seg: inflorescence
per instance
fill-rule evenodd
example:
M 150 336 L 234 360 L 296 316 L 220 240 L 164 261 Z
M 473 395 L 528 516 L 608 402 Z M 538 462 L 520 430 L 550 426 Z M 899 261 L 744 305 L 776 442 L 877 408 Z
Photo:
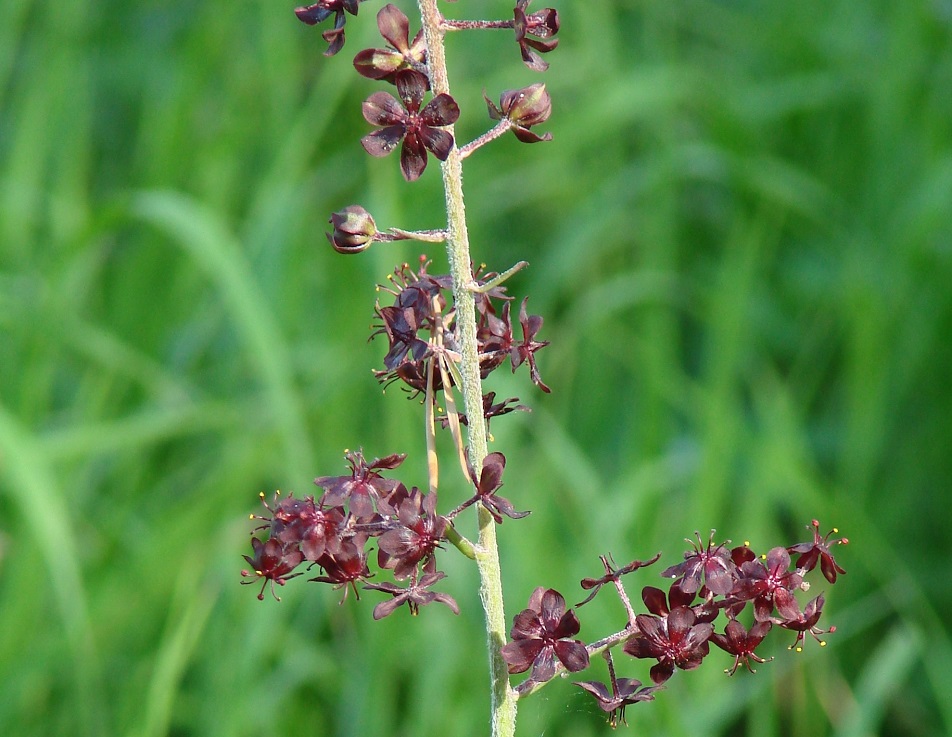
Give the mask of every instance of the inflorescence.
M 526 265 L 523 261 L 502 273 L 470 267 L 468 283 L 461 286 L 450 275 L 430 273 L 431 261 L 422 255 L 415 269 L 403 262 L 379 289 L 387 304 L 377 301 L 371 338 L 384 337 L 387 349 L 375 378 L 385 385 L 402 384 L 412 398 L 421 398 L 426 414 L 428 486 L 424 491 L 394 478 L 407 457 L 398 453 L 367 461 L 361 449 L 345 452 L 348 474 L 315 478 L 319 494 L 260 496 L 267 513 L 257 516 L 243 583 L 261 583 L 258 599 L 291 579 L 312 572 L 311 580 L 359 597 L 363 589 L 387 596 L 373 608 L 374 620 L 389 616 L 404 605 L 415 616 L 422 606 L 437 602 L 459 614 L 457 601 L 437 588 L 446 575 L 437 565 L 449 545 L 474 560 L 481 551 L 455 529 L 458 516 L 471 505 L 479 508 L 490 526 L 530 515 L 500 493 L 507 459 L 501 452 L 491 453 L 471 464 L 461 428 L 474 424 L 453 394 L 461 385 L 462 339 L 453 290 L 466 289 L 475 303 L 475 344 L 480 380 L 508 362 L 512 372 L 526 364 L 531 382 L 548 394 L 537 364 L 537 353 L 549 343 L 539 338 L 544 318 L 529 313 L 526 297 L 516 307 L 503 282 Z M 508 643 L 498 651 L 510 674 L 529 673 L 514 692 L 525 697 L 562 672 L 583 672 L 597 654 L 607 660 L 610 682 L 580 681 L 577 685 L 595 698 L 613 726 L 626 722 L 625 707 L 652 699 L 676 671 L 699 668 L 713 645 L 734 659 L 724 670 L 730 675 L 769 661 L 756 651 L 774 627 L 795 633 L 791 649 L 801 650 L 807 634 L 818 641 L 836 628 L 819 628 L 825 597 L 820 593 L 801 606 L 796 595 L 809 589 L 805 576 L 818 567 L 830 585 L 844 572 L 831 551 L 847 539 L 821 534 L 818 521 L 811 523 L 812 540 L 756 554 L 747 544 L 735 547 L 696 535 L 682 561 L 660 572 L 672 581 L 666 590 L 648 585 L 640 590 L 645 612 L 636 614 L 622 578 L 657 562 L 661 554 L 618 567 L 608 554 L 600 557 L 604 573 L 579 582 L 588 597 L 570 609 L 559 590 L 539 586 L 513 620 Z M 448 91 L 435 94 L 424 30 L 411 35 L 409 17 L 390 3 L 377 12 L 377 25 L 385 45 L 359 51 L 352 62 L 360 76 L 392 87 L 372 94 L 362 104 L 363 119 L 376 128 L 359 141 L 368 154 L 381 158 L 400 148 L 400 172 L 409 183 L 424 175 L 430 154 L 444 162 L 454 153 L 462 160 L 510 130 L 524 144 L 550 141 L 552 135 L 531 130 L 549 119 L 553 104 L 544 83 L 500 92 L 498 104 L 485 97 L 491 128 L 474 140 L 459 146 L 452 130 L 462 111 Z M 511 17 L 497 20 L 438 20 L 438 32 L 509 29 L 525 66 L 540 73 L 550 66 L 541 56 L 557 48 L 560 19 L 552 7 L 529 12 L 530 0 L 516 0 Z M 371 214 L 358 204 L 334 212 L 327 238 L 338 253 L 357 254 L 375 244 L 406 239 L 434 243 L 451 240 L 450 230 L 380 230 Z M 437 426 L 451 433 L 469 492 L 451 511 L 440 513 L 434 436 Z M 622 630 L 587 644 L 578 637 L 582 626 L 576 611 L 607 588 L 616 590 L 628 618 Z M 294 11 L 309 26 L 333 20 L 322 34 L 330 57 L 343 49 L 345 24 L 365 0 L 322 0 Z M 650 661 L 650 685 L 616 676 L 612 650 L 618 646 L 625 655 Z M 482 422 L 527 409 L 515 396 L 498 402 L 492 390 L 468 398 L 472 407 L 482 395 Z M 371 580 L 388 573 L 392 581 Z

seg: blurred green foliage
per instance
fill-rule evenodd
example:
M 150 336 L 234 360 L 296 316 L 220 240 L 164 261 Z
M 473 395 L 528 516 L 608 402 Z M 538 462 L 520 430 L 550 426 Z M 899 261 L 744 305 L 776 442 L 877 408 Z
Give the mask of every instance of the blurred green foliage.
M 31 736 L 487 735 L 486 658 L 473 570 L 449 550 L 443 557 L 461 616 L 440 608 L 372 623 L 373 592 L 339 606 L 334 592 L 296 581 L 262 604 L 237 583 L 259 490 L 310 492 L 314 475 L 343 472 L 342 450 L 362 445 L 369 456 L 408 451 L 405 482 L 424 481 L 420 408 L 394 388 L 383 397 L 369 370 L 381 362 L 381 345 L 366 342 L 377 282 L 419 251 L 402 243 L 348 259 L 334 254 L 322 235 L 331 210 L 359 201 L 385 226 L 441 227 L 438 167 L 411 186 L 401 183 L 396 160 L 371 160 L 360 149 L 360 101 L 378 88 L 352 71 L 349 58 L 364 46 L 378 44 L 371 1 L 349 22 L 343 54 L 325 60 L 319 31 L 296 22 L 290 5 L 272 2 L 8 0 L 0 5 L 0 490 L 0 722 L 6 735 Z M 467 203 L 476 258 L 499 270 L 524 257 L 532 265 L 509 285 L 546 319 L 540 367 L 554 394 L 543 397 L 523 375 L 494 377 L 489 388 L 535 407 L 494 422 L 495 449 L 509 456 L 505 495 L 534 515 L 499 530 L 511 616 L 540 583 L 580 599 L 579 578 L 600 573 L 597 555 L 611 551 L 620 563 L 663 550 L 669 564 L 695 529 L 765 548 L 801 539 L 812 516 L 851 538 L 839 557 L 849 573 L 829 596 L 826 621 L 839 627 L 827 646 L 792 655 L 775 642 L 778 660 L 728 680 L 717 652 L 700 672 L 677 675 L 657 701 L 628 711 L 637 735 L 935 736 L 952 734 L 952 597 L 948 585 L 952 419 L 952 5 L 947 1 L 570 0 L 558 4 L 564 30 L 545 79 L 554 98 L 553 143 L 527 147 L 507 138 L 467 160 Z M 534 82 L 508 33 L 451 36 L 452 85 L 463 112 L 458 137 L 468 140 L 486 129 L 481 95 Z M 559 681 L 521 706 L 521 735 L 605 735 L 608 729 L 590 697 Z M 607 593 L 581 611 L 584 636 L 593 639 L 617 628 L 624 614 Z M 513 3 L 467 0 L 445 7 L 455 17 L 507 17 Z M 441 496 L 461 500 L 464 486 L 448 462 Z M 646 663 L 620 663 L 620 674 L 646 679 Z M 656 581 L 657 568 L 635 574 L 631 589 Z

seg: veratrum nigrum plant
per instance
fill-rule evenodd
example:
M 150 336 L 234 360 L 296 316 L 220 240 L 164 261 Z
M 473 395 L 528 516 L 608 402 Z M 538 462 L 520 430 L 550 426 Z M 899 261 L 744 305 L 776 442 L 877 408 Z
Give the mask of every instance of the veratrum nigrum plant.
M 379 229 L 368 210 L 351 204 L 330 216 L 329 243 L 341 254 L 357 254 L 378 243 L 405 239 L 446 245 L 450 273 L 433 273 L 430 259 L 397 265 L 376 306 L 374 334 L 387 347 L 376 379 L 384 383 L 400 382 L 420 400 L 425 414 L 428 489 L 410 488 L 398 479 L 406 455 L 398 453 L 368 460 L 360 449 L 345 452 L 349 473 L 315 478 L 319 492 L 302 498 L 260 495 L 267 511 L 253 532 L 244 583 L 261 582 L 258 598 L 302 574 L 359 598 L 361 589 L 382 596 L 372 610 L 375 619 L 437 603 L 458 614 L 458 603 L 441 589 L 439 559 L 453 548 L 478 566 L 490 657 L 491 724 L 493 737 L 513 737 L 518 703 L 560 674 L 584 672 L 595 655 L 606 658 L 610 682 L 578 681 L 617 726 L 629 705 L 652 700 L 676 671 L 699 668 L 713 646 L 729 654 L 727 673 L 766 662 L 756 651 L 771 630 L 790 630 L 798 651 L 808 635 L 824 644 L 819 624 L 825 599 L 822 593 L 801 605 L 796 593 L 808 590 L 807 574 L 817 567 L 831 585 L 843 571 L 831 550 L 848 540 L 824 533 L 815 519 L 808 528 L 813 539 L 757 554 L 747 545 L 732 547 L 698 535 L 681 562 L 660 571 L 670 582 L 666 590 L 648 585 L 641 589 L 642 613 L 636 612 L 622 578 L 659 560 L 660 555 L 619 566 L 607 555 L 601 557 L 604 573 L 579 582 L 588 595 L 571 609 L 560 591 L 539 586 L 509 624 L 505 616 L 496 535 L 503 520 L 524 520 L 533 499 L 526 493 L 512 500 L 501 494 L 507 457 L 486 447 L 490 422 L 524 408 L 516 397 L 501 399 L 482 385 L 492 372 L 506 365 L 514 372 L 525 366 L 531 383 L 547 394 L 537 357 L 549 341 L 542 339 L 543 317 L 531 313 L 528 299 L 509 296 L 504 282 L 527 264 L 522 261 L 500 272 L 472 268 L 461 179 L 464 159 L 510 130 L 520 142 L 549 142 L 551 134 L 537 132 L 553 112 L 550 95 L 542 83 L 505 91 L 487 101 L 488 132 L 460 146 L 453 129 L 462 113 L 449 88 L 443 37 L 454 32 L 502 31 L 514 34 L 513 59 L 540 73 L 549 67 L 543 56 L 556 49 L 561 22 L 555 8 L 529 9 L 530 0 L 517 0 L 508 17 L 492 20 L 444 19 L 436 0 L 417 0 L 421 29 L 412 36 L 409 17 L 392 3 L 382 6 L 375 17 L 384 44 L 357 52 L 352 63 L 358 73 L 381 86 L 362 103 L 363 118 L 374 128 L 359 141 L 370 156 L 385 157 L 399 149 L 399 167 L 408 183 L 424 175 L 431 155 L 441 162 L 447 222 L 442 230 Z M 614 590 L 628 615 L 624 628 L 588 643 L 578 638 L 582 626 L 576 612 L 605 588 Z M 345 43 L 345 25 L 365 0 L 322 0 L 294 12 L 309 25 L 330 23 L 322 33 L 328 57 L 340 53 Z M 436 432 L 450 433 L 470 495 L 452 502 L 440 497 Z M 616 675 L 614 654 L 652 661 L 649 684 Z M 463 512 L 475 508 L 475 540 L 463 536 Z M 514 687 L 511 675 L 529 674 Z

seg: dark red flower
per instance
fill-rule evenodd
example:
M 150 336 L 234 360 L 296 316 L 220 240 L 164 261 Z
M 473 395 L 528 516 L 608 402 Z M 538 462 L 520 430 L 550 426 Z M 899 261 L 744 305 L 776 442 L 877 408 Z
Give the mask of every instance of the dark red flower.
M 409 41 L 409 22 L 407 16 L 392 4 L 387 4 L 378 12 L 377 21 L 380 33 L 389 44 L 391 48 L 379 49 L 365 49 L 356 55 L 353 62 L 356 69 L 361 75 L 373 79 L 381 79 L 395 84 L 396 72 L 404 69 L 425 70 L 426 48 L 422 30 L 418 32 L 413 41 Z
M 396 506 L 399 523 L 379 537 L 378 562 L 381 568 L 393 569 L 393 576 L 399 580 L 406 579 L 416 572 L 418 563 L 430 560 L 444 538 L 448 524 L 447 519 L 436 512 L 437 498 L 436 492 L 425 494 L 415 487 L 401 499 L 397 499 L 396 493 L 390 502 Z
M 754 618 L 760 622 L 768 621 L 772 614 L 775 606 L 776 597 L 782 606 L 793 597 L 787 595 L 801 586 L 803 578 L 797 573 L 790 570 L 790 556 L 785 548 L 778 547 L 770 550 L 766 557 L 766 565 L 759 560 L 755 559 L 742 564 L 739 569 L 739 576 L 732 593 L 733 597 L 743 601 L 754 600 Z M 780 591 L 786 592 L 774 597 Z
M 478 499 L 481 504 L 487 509 L 497 523 L 502 524 L 502 514 L 516 520 L 528 516 L 529 511 L 517 512 L 510 501 L 496 494 L 499 488 L 503 485 L 501 481 L 506 462 L 505 456 L 501 453 L 495 452 L 490 454 L 485 458 L 479 480 L 473 479 L 476 486 Z
M 362 536 L 355 536 L 342 543 L 340 552 L 334 555 L 326 554 L 317 563 L 324 570 L 324 574 L 307 580 L 332 584 L 335 589 L 344 589 L 344 596 L 342 602 L 346 599 L 348 586 L 354 590 L 355 595 L 359 600 L 359 593 L 356 587 L 357 582 L 366 580 L 371 577 L 363 547 L 366 541 Z
M 848 538 L 841 538 L 830 540 L 831 535 L 838 534 L 837 528 L 833 528 L 824 538 L 819 535 L 819 522 L 815 518 L 811 523 L 814 539 L 811 543 L 802 543 L 787 548 L 792 553 L 799 553 L 796 563 L 796 567 L 805 571 L 813 570 L 819 562 L 823 574 L 830 583 L 835 583 L 838 574 L 847 573 L 836 562 L 830 550 L 831 546 L 835 544 L 848 544 Z
M 685 561 L 667 569 L 660 574 L 666 577 L 679 578 L 678 586 L 686 593 L 693 593 L 699 590 L 703 582 L 708 591 L 716 595 L 724 596 L 730 593 L 734 585 L 734 567 L 730 551 L 722 544 L 715 546 L 713 542 L 713 529 L 706 548 L 696 532 L 696 542 L 692 542 L 694 549 L 684 554 Z
M 727 625 L 724 634 L 712 633 L 710 640 L 720 648 L 735 656 L 733 667 L 724 671 L 733 676 L 742 661 L 750 672 L 756 672 L 750 665 L 751 660 L 757 663 L 764 663 L 773 658 L 764 659 L 756 655 L 754 651 L 763 640 L 773 625 L 768 621 L 757 621 L 748 631 L 743 624 L 732 618 Z
M 274 585 L 284 585 L 286 580 L 301 574 L 291 572 L 305 559 L 297 545 L 292 543 L 284 543 L 274 537 L 265 542 L 255 537 L 251 538 L 254 556 L 243 555 L 253 571 L 243 570 L 241 576 L 252 580 L 242 581 L 242 584 L 252 584 L 258 579 L 262 579 L 262 587 L 257 598 L 263 601 L 265 587 L 270 583 L 272 594 L 276 600 L 281 601 L 274 592 Z
M 835 626 L 825 631 L 816 626 L 822 612 L 822 608 L 825 600 L 822 594 L 810 601 L 801 613 L 794 601 L 790 610 L 779 612 L 781 616 L 772 620 L 781 627 L 797 632 L 796 640 L 788 649 L 802 650 L 801 644 L 804 640 L 806 634 L 810 633 L 817 641 L 821 647 L 826 645 L 825 641 L 820 639 L 820 635 L 835 632 Z
M 382 128 L 361 139 L 361 143 L 367 152 L 376 157 L 387 156 L 402 140 L 401 157 L 401 170 L 405 179 L 411 181 L 418 179 L 427 166 L 427 149 L 442 161 L 446 159 L 454 144 L 452 134 L 439 128 L 455 123 L 461 112 L 452 97 L 444 93 L 437 95 L 421 109 L 422 99 L 428 85 L 426 76 L 414 70 L 403 70 L 396 73 L 396 87 L 403 104 L 387 92 L 377 92 L 363 103 L 363 114 L 367 122 Z
M 653 683 L 660 684 L 672 676 L 675 667 L 685 670 L 697 668 L 709 651 L 708 641 L 714 629 L 710 623 L 696 623 L 696 615 L 689 606 L 676 606 L 666 616 L 638 615 L 635 620 L 640 632 L 629 638 L 624 647 L 625 652 L 637 658 L 654 658 L 659 662 L 651 668 L 650 673 Z
M 519 320 L 522 328 L 523 339 L 520 343 L 512 345 L 510 349 L 510 360 L 513 372 L 524 362 L 528 363 L 530 370 L 530 379 L 541 389 L 548 394 L 551 390 L 541 379 L 535 360 L 535 352 L 549 344 L 548 340 L 540 342 L 535 340 L 537 333 L 541 330 L 543 323 L 543 317 L 536 315 L 528 315 L 526 308 L 528 297 L 523 299 L 520 309 Z M 503 311 L 508 319 L 508 301 Z
M 449 607 L 455 614 L 459 614 L 459 607 L 453 598 L 445 593 L 429 591 L 427 589 L 446 575 L 441 570 L 424 574 L 418 582 L 412 580 L 408 587 L 404 588 L 388 582 L 377 584 L 366 584 L 365 589 L 377 590 L 391 594 L 394 598 L 376 605 L 373 612 L 373 619 L 378 620 L 389 615 L 403 604 L 407 604 L 412 615 L 416 616 L 419 611 L 419 607 L 436 601 L 443 603 Z
M 549 65 L 538 54 L 551 52 L 558 45 L 558 39 L 551 38 L 559 31 L 559 20 L 557 11 L 551 8 L 546 8 L 527 15 L 525 11 L 531 0 L 518 0 L 514 9 L 514 27 L 517 40 L 525 65 L 536 71 L 545 71 Z
M 532 668 L 531 679 L 537 681 L 547 681 L 555 675 L 557 659 L 569 672 L 577 672 L 589 666 L 589 654 L 583 642 L 571 638 L 580 631 L 580 623 L 572 610 L 566 611 L 565 599 L 558 591 L 539 587 L 531 595 L 528 608 L 515 616 L 511 633 L 512 640 L 500 650 L 510 673 L 521 673 Z
M 338 506 L 348 503 L 351 514 L 360 519 L 365 519 L 373 516 L 376 504 L 385 515 L 393 511 L 387 504 L 387 498 L 399 485 L 399 481 L 382 477 L 378 471 L 395 469 L 406 459 L 406 454 L 394 454 L 366 463 L 361 448 L 354 452 L 347 451 L 344 456 L 351 468 L 351 475 L 332 477 L 324 476 L 315 478 L 314 483 L 325 490 L 321 505 Z
M 311 6 L 297 7 L 294 11 L 299 20 L 309 25 L 315 25 L 324 21 L 333 13 L 335 17 L 333 28 L 323 32 L 322 36 L 329 45 L 328 49 L 324 52 L 325 56 L 332 56 L 339 52 L 345 41 L 344 27 L 346 18 L 345 12 L 355 16 L 358 12 L 358 5 L 365 0 L 320 0 Z
M 326 508 L 322 505 L 316 504 L 313 497 L 309 496 L 302 499 L 297 499 L 290 495 L 278 502 L 272 511 L 273 517 L 270 528 L 272 538 L 276 538 L 283 543 L 299 544 L 305 560 L 316 561 L 326 552 L 335 553 L 339 551 L 340 541 L 339 534 L 342 532 L 346 515 L 341 507 L 337 506 Z
M 639 702 L 654 700 L 654 692 L 664 687 L 658 685 L 643 687 L 639 680 L 625 678 L 611 679 L 611 690 L 602 683 L 597 681 L 576 682 L 576 685 L 582 688 L 594 696 L 602 710 L 609 713 L 609 723 L 612 728 L 616 727 L 619 720 L 627 726 L 625 716 L 626 706 Z

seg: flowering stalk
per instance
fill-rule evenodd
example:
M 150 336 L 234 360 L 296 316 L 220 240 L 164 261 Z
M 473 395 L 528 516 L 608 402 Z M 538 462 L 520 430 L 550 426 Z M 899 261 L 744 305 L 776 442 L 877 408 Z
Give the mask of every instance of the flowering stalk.
M 462 183 L 462 155 L 455 145 L 441 166 L 447 215 L 447 252 L 456 311 L 456 321 L 461 351 L 460 370 L 465 411 L 468 421 L 468 446 L 470 463 L 478 476 L 488 452 L 486 427 L 483 415 L 483 398 L 476 334 L 476 313 L 473 293 L 474 283 Z M 480 577 L 480 598 L 484 612 L 490 665 L 492 729 L 492 737 L 513 737 L 516 723 L 516 695 L 510 685 L 507 665 L 499 652 L 506 641 L 506 621 L 495 522 L 486 508 L 477 505 L 478 525 L 478 544 L 476 560 Z M 431 86 L 434 94 L 450 94 L 446 63 L 442 19 L 436 0 L 418 0 L 426 44 Z
M 437 568 L 437 556 L 450 545 L 477 564 L 489 657 L 492 737 L 514 737 L 518 699 L 528 697 L 562 674 L 581 672 L 599 654 L 608 662 L 609 682 L 577 681 L 608 716 L 610 726 L 626 723 L 626 707 L 651 700 L 675 672 L 699 667 L 714 645 L 735 658 L 727 673 L 768 661 L 754 651 L 774 626 L 796 633 L 793 648 L 799 650 L 807 634 L 824 644 L 818 624 L 824 602 L 822 593 L 802 608 L 793 594 L 809 589 L 804 576 L 817 567 L 832 585 L 843 572 L 830 550 L 847 539 L 821 535 L 818 521 L 811 523 L 813 540 L 757 555 L 746 545 L 732 549 L 697 536 L 683 561 L 660 572 L 672 581 L 668 592 L 646 585 L 640 595 L 649 614 L 636 613 L 621 577 L 655 563 L 662 555 L 617 566 L 610 554 L 599 556 L 605 574 L 579 582 L 589 596 L 570 609 L 559 590 L 538 586 L 507 632 L 496 531 L 506 518 L 520 520 L 529 515 L 499 493 L 507 460 L 502 452 L 488 453 L 489 420 L 527 407 L 483 390 L 483 379 L 508 361 L 513 371 L 527 363 L 531 382 L 546 393 L 534 355 L 549 343 L 538 339 L 544 320 L 508 295 L 503 282 L 527 265 L 523 260 L 501 273 L 472 268 L 462 181 L 462 161 L 510 130 L 523 144 L 550 141 L 552 135 L 529 130 L 549 118 L 553 104 L 543 83 L 501 92 L 498 104 L 485 98 L 493 128 L 466 145 L 457 145 L 454 127 L 462 112 L 450 92 L 443 40 L 445 32 L 512 28 L 524 65 L 538 72 L 549 66 L 540 56 L 556 48 L 560 19 L 552 7 L 527 12 L 531 0 L 515 0 L 512 21 L 445 21 L 435 0 L 416 0 L 423 28 L 411 39 L 409 17 L 390 3 L 377 12 L 377 25 L 388 48 L 363 49 L 354 59 L 354 68 L 364 77 L 394 86 L 397 95 L 376 91 L 361 105 L 365 120 L 377 128 L 360 140 L 368 154 L 381 158 L 400 148 L 400 171 L 409 183 L 423 176 L 430 154 L 441 162 L 447 227 L 418 230 L 391 227 L 381 231 L 365 208 L 353 204 L 331 215 L 328 239 L 338 253 L 357 254 L 378 243 L 407 240 L 446 244 L 450 274 L 430 274 L 430 261 L 422 255 L 417 268 L 399 264 L 379 291 L 394 298 L 391 305 L 376 304 L 373 335 L 387 336 L 388 350 L 376 378 L 383 383 L 402 382 L 414 396 L 423 395 L 427 477 L 425 492 L 389 476 L 407 457 L 400 452 L 368 461 L 361 450 L 344 452 L 351 471 L 343 476 L 320 476 L 314 480 L 322 494 L 261 500 L 268 512 L 253 533 L 244 583 L 261 583 L 258 599 L 306 571 L 319 569 L 313 580 L 359 597 L 360 589 L 391 597 L 374 605 L 373 619 L 382 619 L 405 607 L 415 617 L 423 606 L 440 603 L 457 615 L 461 609 L 449 594 L 434 589 L 447 575 Z M 577 638 L 582 626 L 576 612 L 604 589 L 615 589 L 627 619 L 624 629 L 587 643 Z M 441 514 L 437 426 L 449 431 L 470 496 Z M 333 27 L 321 32 L 331 57 L 343 48 L 345 23 L 365 0 L 321 0 L 295 13 L 311 26 L 333 18 Z M 652 660 L 649 685 L 615 674 L 614 647 L 632 658 Z M 470 542 L 456 527 L 457 518 L 470 507 L 476 508 L 478 538 Z M 378 572 L 389 572 L 395 582 L 372 582 L 371 554 L 374 550 Z M 737 619 L 746 609 L 754 620 L 749 629 Z M 515 689 L 509 676 L 529 673 Z

